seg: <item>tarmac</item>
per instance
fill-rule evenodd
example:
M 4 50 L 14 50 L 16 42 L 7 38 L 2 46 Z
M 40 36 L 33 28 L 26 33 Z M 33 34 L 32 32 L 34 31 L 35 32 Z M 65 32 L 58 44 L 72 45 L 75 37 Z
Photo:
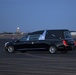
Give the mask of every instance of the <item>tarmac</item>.
M 4 50 L 4 43 L 10 40 L 8 39 L 3 40 L 5 39 L 1 40 L 0 41 L 0 75 L 76 75 L 76 51 L 71 51 L 66 54 L 62 54 L 59 52 L 55 54 L 50 54 L 49 51 L 26 51 L 26 53 L 14 52 L 16 53 L 9 53 Z

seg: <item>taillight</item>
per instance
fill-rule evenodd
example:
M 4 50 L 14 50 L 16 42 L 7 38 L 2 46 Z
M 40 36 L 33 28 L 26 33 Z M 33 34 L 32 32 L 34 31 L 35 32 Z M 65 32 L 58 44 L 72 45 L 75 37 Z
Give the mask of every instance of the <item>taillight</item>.
M 76 41 L 74 41 L 74 45 L 76 46 Z
M 67 42 L 68 41 L 64 40 L 63 41 L 64 46 L 68 46 Z

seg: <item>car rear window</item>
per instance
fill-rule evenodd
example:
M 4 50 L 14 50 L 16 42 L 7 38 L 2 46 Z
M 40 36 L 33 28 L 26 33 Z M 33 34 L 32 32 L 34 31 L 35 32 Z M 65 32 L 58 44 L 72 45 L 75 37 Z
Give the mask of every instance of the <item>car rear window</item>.
M 72 38 L 72 37 L 69 31 L 65 31 L 64 33 L 64 37 L 67 38 Z

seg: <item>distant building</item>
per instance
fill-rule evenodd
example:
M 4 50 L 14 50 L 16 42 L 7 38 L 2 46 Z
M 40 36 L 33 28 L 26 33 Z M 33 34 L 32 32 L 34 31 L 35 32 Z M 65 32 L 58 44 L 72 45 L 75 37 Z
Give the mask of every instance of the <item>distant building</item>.
M 20 28 L 18 26 L 16 32 L 19 33 L 20 33 Z
M 75 40 L 76 38 L 76 31 L 70 31 L 70 33 Z
M 71 33 L 70 31 L 71 35 L 75 36 L 76 35 L 76 31 L 71 31 Z

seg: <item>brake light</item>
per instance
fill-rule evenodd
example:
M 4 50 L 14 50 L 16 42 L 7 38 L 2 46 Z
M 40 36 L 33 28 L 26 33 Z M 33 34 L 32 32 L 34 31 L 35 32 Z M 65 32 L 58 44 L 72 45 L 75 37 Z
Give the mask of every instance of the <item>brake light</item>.
M 74 41 L 74 45 L 76 45 L 76 41 Z
M 68 41 L 64 40 L 63 41 L 64 46 L 68 46 L 67 42 Z

